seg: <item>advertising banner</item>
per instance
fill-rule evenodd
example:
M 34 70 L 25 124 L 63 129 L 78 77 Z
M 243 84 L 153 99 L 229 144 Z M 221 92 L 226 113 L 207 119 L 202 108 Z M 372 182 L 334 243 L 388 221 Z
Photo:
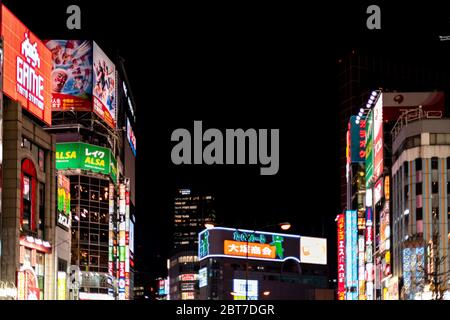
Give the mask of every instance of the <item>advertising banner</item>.
M 366 178 L 366 189 L 369 189 L 371 185 L 373 177 L 373 113 L 371 109 L 366 119 L 366 158 L 365 162 Z
M 235 279 L 233 279 L 233 290 L 234 300 L 245 300 L 246 298 L 249 300 L 258 300 L 258 280 Z
M 206 229 L 199 233 L 199 261 L 209 257 L 231 257 L 243 259 L 247 259 L 247 246 L 249 259 L 260 260 L 265 260 L 281 262 L 289 258 L 300 262 L 300 236 L 295 235 L 274 233 L 218 227 L 210 229 Z
M 346 231 L 345 235 L 346 237 L 346 278 L 347 296 L 347 300 L 358 300 L 358 264 L 357 260 L 358 256 L 357 221 L 357 211 L 353 210 L 346 210 L 346 219 L 345 223 Z
M 70 179 L 58 172 L 58 181 L 57 190 L 58 194 L 57 205 L 57 225 L 64 229 L 68 231 L 70 227 L 71 219 L 71 213 L 70 200 L 71 202 L 70 193 Z
M 50 78 L 52 66 L 51 52 L 47 48 L 42 41 L 38 38 L 2 4 L 1 31 L 1 35 L 3 38 L 4 51 L 3 72 L 3 92 L 13 100 L 19 102 L 23 108 L 29 112 L 38 119 L 44 122 L 47 126 L 51 126 L 52 119 L 51 108 L 51 83 Z
M 114 130 L 116 126 L 117 102 L 116 70 L 115 66 L 98 45 L 94 41 L 93 46 L 93 57 L 94 77 L 93 82 L 94 112 Z
M 126 300 L 126 244 L 125 246 L 126 238 L 125 226 L 126 204 L 126 188 L 125 184 L 120 183 L 119 186 L 119 209 L 118 213 L 119 217 L 119 263 L 119 275 L 118 279 L 119 285 L 119 300 Z
M 327 239 L 323 238 L 307 237 L 302 236 L 300 240 L 301 251 L 300 255 L 300 259 L 301 263 L 315 264 L 326 265 L 327 263 Z
M 115 203 L 114 201 L 115 197 L 115 190 L 114 186 L 111 182 L 109 185 L 108 199 L 109 197 L 109 226 L 108 249 L 108 274 L 110 283 L 112 284 L 115 278 L 114 274 L 114 264 L 115 260 L 114 253 L 114 241 L 115 237 L 114 230 L 114 225 Z M 114 292 L 111 284 L 108 291 L 108 295 L 113 296 Z
M 381 94 L 377 101 L 377 102 L 374 108 L 374 137 L 375 137 L 373 150 L 374 154 L 374 169 L 373 178 L 376 182 L 381 175 L 382 175 L 384 167 L 383 138 L 383 95 Z
M 93 68 L 93 53 L 91 41 L 71 40 L 50 40 L 45 42 L 47 47 L 51 52 L 52 60 L 51 86 L 52 98 L 52 111 L 92 111 Z
M 445 96 L 444 92 L 383 92 L 383 119 L 390 121 L 395 121 L 405 110 L 417 109 L 420 105 L 423 112 L 430 111 L 439 111 L 443 113 L 445 112 Z
M 381 179 L 377 181 L 374 187 L 374 204 L 376 204 L 380 201 L 383 196 L 383 183 L 382 179 Z
M 136 155 L 136 138 L 133 130 L 130 123 L 129 119 L 127 117 L 127 128 L 126 126 L 127 134 L 127 138 L 133 153 L 135 157 Z
M 110 149 L 94 145 L 78 142 L 69 143 L 56 143 L 56 166 L 57 170 L 81 169 L 112 176 L 111 177 L 115 183 L 117 179 L 117 174 L 116 167 L 117 169 L 116 161 L 110 150 Z
M 57 279 L 58 287 L 58 299 L 56 300 L 66 300 L 66 289 L 67 285 L 66 272 L 64 272 L 58 271 Z
M 203 288 L 201 287 L 207 286 L 207 267 L 206 267 L 199 269 L 199 288 Z
M 345 249 L 346 251 L 345 244 L 345 219 L 344 214 L 339 214 L 337 218 L 337 241 L 338 255 L 337 259 L 338 267 L 338 300 L 345 300 Z
M 350 135 L 351 137 L 350 142 L 351 144 L 350 153 L 351 163 L 364 163 L 366 160 L 366 119 L 361 119 L 357 125 L 356 120 L 356 116 L 352 116 L 350 119 Z

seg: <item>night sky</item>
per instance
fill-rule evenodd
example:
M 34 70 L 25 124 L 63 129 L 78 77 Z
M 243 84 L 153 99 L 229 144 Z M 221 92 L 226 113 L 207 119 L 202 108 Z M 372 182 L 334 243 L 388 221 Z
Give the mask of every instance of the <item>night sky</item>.
M 217 201 L 217 215 L 220 223 L 225 226 L 250 228 L 285 221 L 292 222 L 291 232 L 307 236 L 328 237 L 330 271 L 335 275 L 335 218 L 341 209 L 339 202 L 339 162 L 337 61 L 341 55 L 354 49 L 365 48 L 387 57 L 394 56 L 410 61 L 448 68 L 450 42 L 439 42 L 438 35 L 450 35 L 450 15 L 441 2 L 424 6 L 407 2 L 397 7 L 382 5 L 382 30 L 369 31 L 366 27 L 366 8 L 371 3 L 357 4 L 349 3 L 304 5 L 292 7 L 256 4 L 244 7 L 239 3 L 180 5 L 172 3 L 165 6 L 143 5 L 143 1 L 121 1 L 127 6 L 105 1 L 25 1 L 3 1 L 40 39 L 93 39 L 111 56 L 118 52 L 124 59 L 137 108 L 137 179 L 136 256 L 138 270 L 152 277 L 163 275 L 171 238 L 170 229 L 174 193 L 178 186 L 215 193 Z M 170 159 L 172 130 L 184 128 L 193 131 L 193 120 L 202 120 L 204 129 L 267 128 L 280 128 L 280 169 L 276 176 L 260 176 L 259 165 L 231 166 L 174 166 Z M 79 4 L 82 11 L 82 31 L 71 31 L 66 28 L 66 9 L 69 4 Z

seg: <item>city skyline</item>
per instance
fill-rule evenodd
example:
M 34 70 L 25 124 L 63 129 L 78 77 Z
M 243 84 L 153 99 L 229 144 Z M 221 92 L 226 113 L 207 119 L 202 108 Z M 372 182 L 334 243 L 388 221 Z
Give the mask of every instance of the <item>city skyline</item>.
M 411 4 L 406 8 L 382 5 L 382 30 L 367 30 L 365 5 L 331 5 L 325 10 L 317 6 L 303 8 L 303 14 L 313 14 L 318 18 L 313 24 L 291 13 L 285 13 L 289 17 L 276 22 L 243 9 L 239 12 L 228 9 L 236 18 L 232 21 L 217 14 L 184 16 L 182 7 L 172 8 L 155 7 L 149 12 L 139 3 L 121 8 L 82 2 L 83 25 L 81 30 L 67 30 L 65 24 L 67 4 L 32 4 L 25 8 L 17 1 L 3 1 L 34 33 L 43 39 L 76 39 L 97 41 L 109 57 L 121 57 L 126 68 L 132 94 L 136 102 L 137 148 L 135 252 L 137 272 L 152 280 L 167 275 L 166 261 L 169 257 L 176 190 L 184 188 L 212 195 L 216 198 L 217 226 L 256 229 L 260 226 L 288 221 L 292 224 L 291 234 L 327 238 L 330 280 L 337 278 L 336 216 L 344 211 L 341 200 L 339 160 L 342 150 L 339 134 L 341 130 L 338 78 L 339 61 L 347 55 L 362 52 L 396 64 L 400 62 L 446 73 L 450 73 L 450 42 L 440 41 L 439 36 L 450 30 L 450 21 L 443 10 Z M 216 128 L 224 132 L 229 128 L 280 129 L 279 166 L 276 174 L 269 176 L 260 175 L 260 165 L 174 165 L 170 154 L 176 142 L 171 141 L 171 133 L 178 128 L 192 128 L 193 121 L 202 121 L 204 128 Z M 435 19 L 421 19 L 423 15 L 432 13 Z M 106 17 L 118 23 L 107 23 L 98 17 Z M 393 81 L 386 90 L 398 90 Z M 447 94 L 446 115 L 450 114 Z M 450 82 L 445 91 L 450 92 Z

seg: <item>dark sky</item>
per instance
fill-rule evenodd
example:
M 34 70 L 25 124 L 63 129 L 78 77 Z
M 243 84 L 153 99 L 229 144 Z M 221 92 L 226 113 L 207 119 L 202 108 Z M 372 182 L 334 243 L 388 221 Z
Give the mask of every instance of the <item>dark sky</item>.
M 111 55 L 118 52 L 124 59 L 137 107 L 137 145 L 138 151 L 137 174 L 137 259 L 139 271 L 158 277 L 164 270 L 170 238 L 169 229 L 174 191 L 179 186 L 210 191 L 216 195 L 218 216 L 223 225 L 250 227 L 254 224 L 263 225 L 288 220 L 293 224 L 292 232 L 309 236 L 324 236 L 328 238 L 330 264 L 334 274 L 335 254 L 335 216 L 339 212 L 338 127 L 338 109 L 336 71 L 337 61 L 342 54 L 356 48 L 369 49 L 387 57 L 394 56 L 407 60 L 439 65 L 447 63 L 450 42 L 438 42 L 439 33 L 450 35 L 450 15 L 441 2 L 421 4 L 410 3 L 382 5 L 382 30 L 370 31 L 365 27 L 367 3 L 314 4 L 291 7 L 259 4 L 244 7 L 240 2 L 186 5 L 171 3 L 163 7 L 130 0 L 117 4 L 110 1 L 13 1 L 3 1 L 31 30 L 43 39 L 60 38 L 93 39 Z M 280 128 L 280 170 L 276 176 L 259 176 L 259 166 L 174 166 L 170 160 L 170 135 L 175 128 L 192 129 L 194 120 L 203 120 L 203 128 Z M 66 9 L 68 4 L 79 4 L 82 10 L 82 31 L 69 31 L 66 27 Z

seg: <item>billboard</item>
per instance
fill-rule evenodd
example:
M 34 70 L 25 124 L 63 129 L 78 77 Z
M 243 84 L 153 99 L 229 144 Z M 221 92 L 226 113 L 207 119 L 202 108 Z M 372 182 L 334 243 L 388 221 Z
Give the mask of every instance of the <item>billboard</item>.
M 135 157 L 136 155 L 136 137 L 130 123 L 130 121 L 127 117 L 127 123 L 126 130 L 127 134 L 127 138 L 133 153 Z
M 106 55 L 98 45 L 94 41 L 93 46 L 93 68 L 94 72 L 93 85 L 93 109 L 96 114 L 112 128 L 116 128 L 117 102 L 116 69 L 114 64 Z
M 70 200 L 71 202 L 70 189 L 70 179 L 58 172 L 57 197 L 57 225 L 66 230 L 70 228 L 71 217 Z
M 374 143 L 373 147 L 374 167 L 373 178 L 375 182 L 382 175 L 384 166 L 383 141 L 383 94 L 381 94 L 378 99 L 373 110 L 374 114 L 373 122 L 374 128 Z
M 40 39 L 38 38 L 2 4 L 1 30 L 1 34 L 3 38 L 4 53 L 3 70 L 3 92 L 13 100 L 18 101 L 22 107 L 47 125 L 51 126 L 52 117 L 51 112 L 51 84 L 50 77 L 52 65 L 51 58 L 51 53 Z
M 373 175 L 373 114 L 372 109 L 367 116 L 366 121 L 366 158 L 365 162 L 366 178 L 366 190 L 369 189 L 372 181 Z
M 438 111 L 445 112 L 445 99 L 444 92 L 393 92 L 391 93 L 383 93 L 383 119 L 390 121 L 395 121 L 404 111 L 417 108 L 421 106 L 423 111 Z
M 374 187 L 374 193 L 373 191 L 374 197 L 374 204 L 376 204 L 380 201 L 383 196 L 383 183 L 382 179 L 381 179 L 377 181 Z
M 358 298 L 357 294 L 358 280 L 358 270 L 357 257 L 358 253 L 357 232 L 357 212 L 354 210 L 347 210 L 346 213 L 345 225 L 346 251 L 346 278 L 347 296 L 347 300 L 357 300 Z
M 207 286 L 207 267 L 205 267 L 200 269 L 199 270 L 199 288 L 201 288 L 205 286 Z
M 381 268 L 382 268 L 383 277 L 387 277 L 387 276 L 391 275 L 391 268 L 390 245 L 390 216 L 389 201 L 386 201 L 382 210 L 380 213 L 380 251 L 383 255 L 381 260 L 382 264 Z
M 50 40 L 45 42 L 47 47 L 51 51 L 52 63 L 51 83 L 52 105 L 52 111 L 92 111 L 93 70 L 92 55 L 92 42 L 79 40 Z
M 274 261 L 281 262 L 289 259 L 293 259 L 300 263 L 300 236 L 296 235 L 273 233 L 258 231 L 217 227 L 218 228 L 206 229 L 199 233 L 199 261 L 209 257 L 230 257 L 243 259 L 250 258 L 248 259 Z
M 125 227 L 126 205 L 126 186 L 122 182 L 119 186 L 119 210 L 118 214 L 119 234 L 119 269 L 118 286 L 119 300 L 126 300 L 126 244 Z
M 81 169 L 112 176 L 112 180 L 116 183 L 117 175 L 117 163 L 110 149 L 94 145 L 78 142 L 72 142 L 68 143 L 56 143 L 56 170 Z
M 338 255 L 337 259 L 338 267 L 338 300 L 345 300 L 345 242 L 345 219 L 344 214 L 339 214 L 337 218 L 337 241 Z
M 361 163 L 365 162 L 366 156 L 366 119 L 361 119 L 357 125 L 356 120 L 356 116 L 352 116 L 350 119 L 350 158 L 352 163 Z
M 233 292 L 234 300 L 245 300 L 247 297 L 247 300 L 258 300 L 258 280 L 235 279 L 233 279 Z
M 302 236 L 300 240 L 300 246 L 301 250 L 300 255 L 300 259 L 301 263 L 318 264 L 323 265 L 327 265 L 327 241 L 325 238 L 305 237 Z

